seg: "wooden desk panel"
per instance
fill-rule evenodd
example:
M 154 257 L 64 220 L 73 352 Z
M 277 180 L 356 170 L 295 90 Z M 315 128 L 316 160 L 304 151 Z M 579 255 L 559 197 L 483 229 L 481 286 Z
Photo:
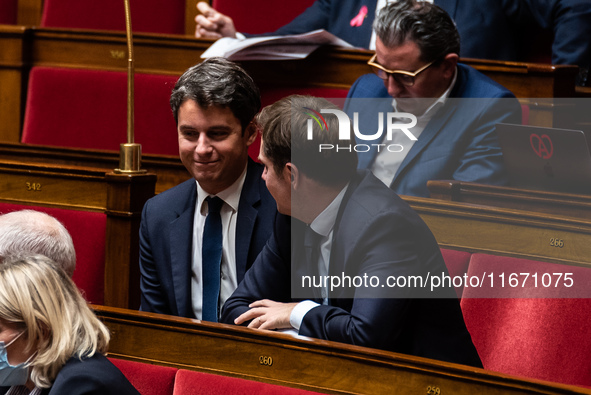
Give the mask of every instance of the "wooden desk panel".
M 8 143 L 0 142 L 0 160 L 4 160 L 21 162 L 69 165 L 95 168 L 95 171 L 99 169 L 104 173 L 110 172 L 119 167 L 119 153 L 110 151 L 56 147 L 15 143 Z M 149 172 L 157 175 L 155 193 L 159 193 L 192 178 L 177 156 L 142 154 L 142 168 Z
M 127 67 L 125 33 L 119 32 L 39 28 L 4 28 L 0 29 L 0 60 L 10 57 L 10 61 L 4 61 L 5 66 L 11 67 L 11 77 L 6 76 L 0 80 L 9 90 L 2 89 L 12 108 L 2 118 L 11 122 L 0 135 L 1 140 L 17 142 L 26 92 L 17 81 L 26 81 L 29 68 L 34 66 L 62 67 L 126 71 Z M 371 51 L 342 49 L 325 47 L 321 48 L 306 59 L 291 61 L 253 61 L 241 63 L 260 85 L 278 85 L 288 87 L 321 87 L 347 89 L 360 75 L 370 72 L 366 62 L 373 55 Z M 461 59 L 466 63 L 476 68 L 514 92 L 520 99 L 564 97 L 573 97 L 575 93 L 575 78 L 578 70 L 576 66 L 559 66 L 471 59 Z M 135 33 L 134 38 L 135 68 L 137 73 L 148 73 L 180 75 L 189 67 L 201 61 L 200 56 L 213 41 L 195 39 L 194 37 Z M 548 124 L 552 119 L 550 110 L 534 103 L 532 119 L 539 123 Z
M 532 190 L 511 187 L 495 186 L 460 181 L 432 180 L 427 183 L 432 198 L 450 201 L 461 202 L 535 212 L 545 213 L 559 217 L 565 217 L 583 220 L 591 220 L 591 196 L 587 195 Z
M 444 248 L 486 253 L 496 255 L 506 255 L 529 259 L 581 266 L 591 266 L 591 221 L 562 217 L 554 215 L 465 203 L 442 201 L 437 199 L 403 196 L 404 200 L 422 217 L 435 236 L 439 245 Z
M 246 328 L 175 317 L 98 306 L 94 306 L 97 315 L 109 328 L 112 334 L 109 355 L 113 357 L 243 378 L 326 393 L 339 394 L 433 394 L 438 390 L 443 394 L 467 395 L 480 394 L 582 394 L 591 392 L 582 388 L 524 379 L 460 365 L 316 339 L 304 340 L 280 333 L 251 330 Z
M 0 165 L 0 173 L 2 177 L 0 181 L 0 198 L 8 202 L 23 204 L 38 204 L 66 208 L 75 208 L 96 211 L 102 211 L 106 210 L 107 192 L 107 185 L 105 181 L 105 172 L 97 169 L 69 167 L 69 166 L 56 167 L 50 164 L 25 164 L 21 162 L 2 161 Z
M 94 68 L 126 70 L 126 56 L 125 36 L 116 32 L 106 32 L 40 28 L 31 31 L 32 52 L 31 61 L 33 65 L 61 67 Z M 303 84 L 347 89 L 360 75 L 371 72 L 366 63 L 372 55 L 373 51 L 322 47 L 306 59 L 291 61 L 255 61 L 241 62 L 257 82 L 297 86 Z M 514 92 L 518 98 L 575 97 L 575 80 L 578 70 L 577 66 L 551 65 L 471 59 L 466 58 L 461 61 L 477 69 Z M 179 75 L 189 67 L 201 61 L 200 56 L 213 42 L 190 37 L 136 33 L 134 37 L 135 66 L 137 72 Z

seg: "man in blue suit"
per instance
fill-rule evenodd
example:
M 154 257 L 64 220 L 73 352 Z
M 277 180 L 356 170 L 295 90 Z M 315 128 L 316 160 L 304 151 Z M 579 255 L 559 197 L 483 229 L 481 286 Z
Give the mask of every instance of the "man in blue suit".
M 222 322 L 244 324 L 251 328 L 296 331 L 298 335 L 370 347 L 481 367 L 480 360 L 466 328 L 455 293 L 452 287 L 423 288 L 417 281 L 428 280 L 431 274 L 439 276 L 448 274 L 437 243 L 425 223 L 407 204 L 368 171 L 356 171 L 357 158 L 353 151 L 323 148 L 340 143 L 341 120 L 325 111 L 340 111 L 325 99 L 302 96 L 289 96 L 264 109 L 258 118 L 263 135 L 260 158 L 265 166 L 264 178 L 281 214 L 276 221 L 273 235 L 235 292 L 223 307 Z
M 459 35 L 452 20 L 444 10 L 433 4 L 411 0 L 401 0 L 383 7 L 374 24 L 376 35 L 376 55 L 368 62 L 375 73 L 362 76 L 354 83 L 349 92 L 345 110 L 352 119 L 357 115 L 359 168 L 371 169 L 377 177 L 399 194 L 428 197 L 427 180 L 450 179 L 501 185 L 507 182 L 502 155 L 495 131 L 495 124 L 502 122 L 521 123 L 521 113 L 519 103 L 509 91 L 468 66 L 458 63 Z M 409 124 L 407 133 L 378 133 L 387 123 Z M 383 121 L 383 114 L 398 114 L 399 121 Z
M 553 64 L 572 64 L 581 67 L 579 84 L 584 86 L 588 81 L 587 73 L 591 65 L 591 41 L 587 39 L 591 34 L 591 3 L 587 0 L 431 0 L 443 9 L 455 20 L 461 39 L 461 57 L 514 61 L 533 61 L 551 55 Z M 323 28 L 357 47 L 375 49 L 375 39 L 372 35 L 372 24 L 379 6 L 386 4 L 386 0 L 317 0 L 291 22 L 272 33 L 280 35 L 299 34 Z M 197 4 L 201 14 L 196 17 L 196 36 L 208 38 L 235 37 L 236 31 L 232 19 L 212 9 L 204 1 Z M 540 37 L 548 37 L 548 48 L 544 49 L 539 45 Z M 532 47 L 543 52 L 543 56 L 532 52 Z
M 173 90 L 170 101 L 178 132 L 180 159 L 193 178 L 148 200 L 143 208 L 140 236 L 141 310 L 152 312 L 217 321 L 221 307 L 234 290 L 269 238 L 277 207 L 261 178 L 263 167 L 248 158 L 248 148 L 255 140 L 257 131 L 252 121 L 261 106 L 259 91 L 250 76 L 239 66 L 222 58 L 211 58 L 189 69 L 178 80 Z

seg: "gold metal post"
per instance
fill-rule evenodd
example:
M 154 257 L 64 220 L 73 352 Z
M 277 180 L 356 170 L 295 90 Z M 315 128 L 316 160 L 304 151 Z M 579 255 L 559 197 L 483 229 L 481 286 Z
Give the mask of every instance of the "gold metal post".
M 128 54 L 128 91 L 127 102 L 127 144 L 120 144 L 120 158 L 119 169 L 114 170 L 118 173 L 136 173 L 145 172 L 145 170 L 141 170 L 141 145 L 134 142 L 134 61 L 132 37 L 131 17 L 129 0 L 124 0 L 125 9 L 126 27 Z

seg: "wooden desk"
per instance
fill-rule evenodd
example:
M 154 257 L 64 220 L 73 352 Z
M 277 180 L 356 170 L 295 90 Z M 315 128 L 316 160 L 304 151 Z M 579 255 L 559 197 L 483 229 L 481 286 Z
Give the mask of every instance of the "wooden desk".
M 545 213 L 555 216 L 591 221 L 591 196 L 587 195 L 532 190 L 511 187 L 495 186 L 452 180 L 432 180 L 427 183 L 432 198 L 448 201 L 463 202 L 488 206 L 500 207 L 535 212 Z
M 0 140 L 19 142 L 26 93 L 25 87 L 30 66 L 41 66 L 125 71 L 127 67 L 125 33 L 119 32 L 0 26 L 0 84 L 2 88 L 3 107 L 0 112 L 4 124 L 0 128 Z M 366 63 L 372 51 L 328 48 L 321 48 L 306 59 L 291 61 L 259 61 L 243 62 L 243 65 L 260 86 L 319 87 L 346 89 L 361 75 L 370 72 Z M 527 104 L 533 104 L 530 119 L 539 124 L 551 125 L 553 105 L 530 102 L 530 98 L 574 97 L 577 66 L 559 66 L 471 59 L 461 59 L 466 63 L 476 68 L 510 89 Z M 201 61 L 200 56 L 212 42 L 185 36 L 178 36 L 135 33 L 134 38 L 135 68 L 137 73 L 148 73 L 180 75 L 189 67 Z
M 440 247 L 444 248 L 499 255 L 505 255 L 534 260 L 581 266 L 591 266 L 591 221 L 575 218 L 568 218 L 556 215 L 466 203 L 452 202 L 435 199 L 403 196 L 413 209 L 418 212 L 434 234 Z
M 105 253 L 105 288 L 104 299 L 106 305 L 125 307 L 139 307 L 139 228 L 141 212 L 144 202 L 154 194 L 155 174 L 119 174 L 101 169 L 50 164 L 33 163 L 27 164 L 15 161 L 0 160 L 0 201 L 35 206 L 46 206 L 71 209 L 103 212 L 107 215 Z
M 54 147 L 48 146 L 17 143 L 8 143 L 0 142 L 0 160 L 9 160 L 30 163 L 43 163 L 89 167 L 100 169 L 105 172 L 110 172 L 119 166 L 119 153 L 110 151 Z M 181 162 L 178 156 L 143 154 L 141 167 L 149 172 L 157 175 L 155 193 L 159 193 L 191 178 L 191 176 Z
M 94 306 L 97 315 L 109 328 L 112 334 L 109 355 L 113 357 L 243 378 L 326 393 L 339 394 L 454 394 L 458 395 L 487 394 L 583 394 L 591 392 L 582 388 L 520 378 L 450 363 L 316 339 L 304 340 L 280 333 L 255 331 L 246 328 L 175 317 L 98 306 Z

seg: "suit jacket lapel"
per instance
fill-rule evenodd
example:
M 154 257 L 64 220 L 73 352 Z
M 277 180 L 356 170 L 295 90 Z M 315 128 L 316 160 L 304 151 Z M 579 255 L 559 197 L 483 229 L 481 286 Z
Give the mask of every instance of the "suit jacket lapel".
M 193 317 L 191 291 L 192 261 L 193 225 L 195 212 L 196 192 L 196 185 L 193 181 L 193 186 L 184 211 L 180 213 L 179 217 L 171 223 L 170 234 L 170 244 L 171 266 L 173 285 L 173 290 L 177 306 L 177 310 L 178 316 Z
M 391 184 L 393 188 L 401 175 L 405 172 L 408 167 L 410 167 L 415 158 L 425 149 L 442 129 L 456 109 L 456 105 L 450 101 L 448 101 L 428 123 L 418 139 L 414 144 L 402 162 Z
M 441 131 L 452 115 L 457 109 L 459 102 L 454 98 L 463 97 L 466 83 L 465 70 L 460 63 L 457 68 L 457 76 L 455 84 L 451 91 L 448 99 L 426 126 L 424 130 L 401 164 L 390 186 L 392 188 L 396 185 L 397 181 L 417 156 L 420 153 L 425 149 L 437 134 Z
M 260 196 L 258 174 L 254 168 L 254 162 L 249 159 L 246 177 L 240 197 L 240 201 L 237 215 L 236 236 L 236 260 L 237 280 L 239 284 L 242 280 L 247 267 L 247 261 L 250 248 L 253 231 L 258 215 L 258 210 L 254 207 L 260 203 Z

